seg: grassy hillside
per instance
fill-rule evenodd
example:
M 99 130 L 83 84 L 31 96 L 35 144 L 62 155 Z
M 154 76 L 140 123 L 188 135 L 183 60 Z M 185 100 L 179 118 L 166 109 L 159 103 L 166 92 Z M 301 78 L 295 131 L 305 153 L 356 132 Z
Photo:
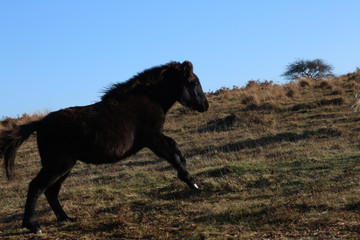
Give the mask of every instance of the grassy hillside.
M 165 133 L 177 140 L 188 161 L 188 169 L 195 177 L 202 191 L 196 192 L 177 179 L 175 171 L 163 160 L 159 159 L 148 150 L 143 150 L 139 154 L 117 164 L 96 166 L 78 163 L 65 183 L 59 196 L 69 215 L 79 219 L 74 223 L 57 223 L 44 197 L 40 198 L 38 206 L 38 220 L 43 226 L 43 234 L 38 236 L 29 233 L 20 227 L 28 183 L 38 172 L 40 165 L 34 136 L 21 147 L 17 159 L 17 181 L 7 182 L 4 173 L 0 171 L 0 239 L 219 239 L 360 239 L 360 115 L 351 109 L 360 81 L 359 71 L 326 81 L 305 80 L 280 86 L 267 82 L 249 82 L 245 89 L 223 89 L 209 95 L 210 109 L 205 113 L 195 113 L 177 105 L 170 112 L 167 119 Z M 8 118 L 6 124 L 12 124 Z

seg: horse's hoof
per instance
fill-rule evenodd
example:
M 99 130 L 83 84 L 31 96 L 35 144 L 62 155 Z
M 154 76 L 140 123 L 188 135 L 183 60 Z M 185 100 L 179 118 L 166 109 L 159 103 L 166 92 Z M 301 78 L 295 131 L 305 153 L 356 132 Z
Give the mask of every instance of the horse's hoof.
M 69 222 L 75 222 L 78 220 L 76 218 L 72 218 L 68 217 L 66 221 Z
M 23 225 L 23 227 L 28 229 L 31 233 L 37 234 L 41 234 L 42 232 L 42 231 L 38 225 L 37 224 L 27 223 L 23 223 L 22 227 Z
M 28 228 L 31 233 L 38 234 L 42 234 L 42 230 L 40 228 L 36 227 L 32 228 Z
M 196 183 L 189 185 L 191 189 L 192 189 L 196 190 L 201 191 L 201 190 Z

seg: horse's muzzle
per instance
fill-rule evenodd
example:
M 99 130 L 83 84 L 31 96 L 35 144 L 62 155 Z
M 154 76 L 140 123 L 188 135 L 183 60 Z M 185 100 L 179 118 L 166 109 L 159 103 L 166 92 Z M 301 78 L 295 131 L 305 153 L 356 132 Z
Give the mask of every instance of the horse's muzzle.
M 207 100 L 205 101 L 203 102 L 205 103 L 200 104 L 197 109 L 198 112 L 206 112 L 208 110 L 209 106 L 209 104 Z

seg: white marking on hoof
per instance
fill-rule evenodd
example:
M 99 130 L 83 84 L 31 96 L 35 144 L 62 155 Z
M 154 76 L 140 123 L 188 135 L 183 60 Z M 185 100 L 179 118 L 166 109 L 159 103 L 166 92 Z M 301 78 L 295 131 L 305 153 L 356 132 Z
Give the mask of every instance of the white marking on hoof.
M 195 183 L 194 186 L 196 189 L 199 189 L 198 185 Z

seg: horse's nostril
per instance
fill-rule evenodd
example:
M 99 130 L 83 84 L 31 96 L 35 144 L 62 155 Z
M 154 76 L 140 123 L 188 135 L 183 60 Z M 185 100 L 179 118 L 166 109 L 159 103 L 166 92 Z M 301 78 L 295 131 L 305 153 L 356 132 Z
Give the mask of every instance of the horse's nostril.
M 209 105 L 208 101 L 205 101 L 204 105 L 203 103 L 204 109 L 204 111 L 207 111 L 209 107 Z

